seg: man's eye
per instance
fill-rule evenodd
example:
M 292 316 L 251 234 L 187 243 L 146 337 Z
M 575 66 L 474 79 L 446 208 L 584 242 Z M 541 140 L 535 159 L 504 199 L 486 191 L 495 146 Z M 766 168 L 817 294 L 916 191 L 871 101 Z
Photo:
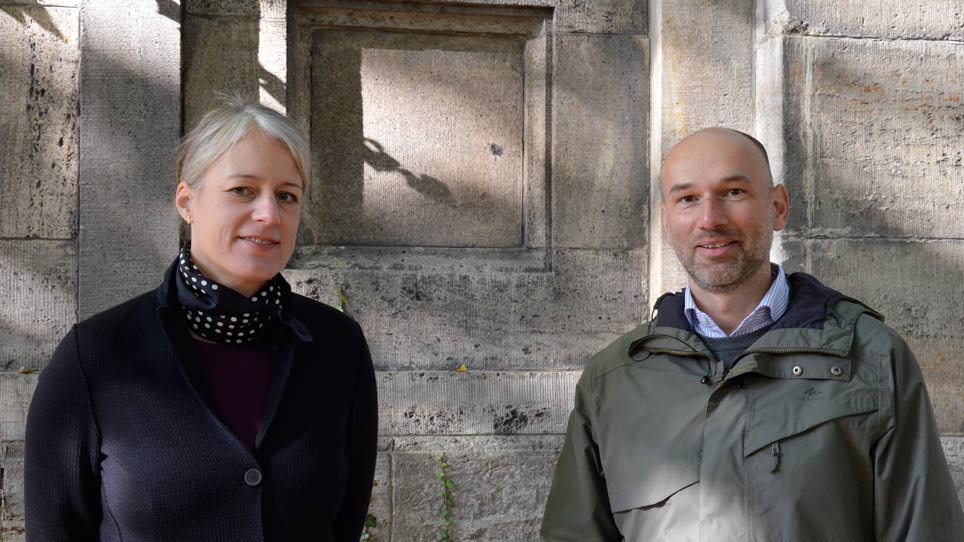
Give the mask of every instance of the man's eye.
M 742 189 L 734 188 L 735 189 L 730 189 L 727 193 L 728 196 L 739 196 L 744 194 L 746 192 Z
M 692 203 L 696 201 L 696 197 L 691 195 L 687 195 L 680 197 L 678 201 L 681 203 L 687 204 Z

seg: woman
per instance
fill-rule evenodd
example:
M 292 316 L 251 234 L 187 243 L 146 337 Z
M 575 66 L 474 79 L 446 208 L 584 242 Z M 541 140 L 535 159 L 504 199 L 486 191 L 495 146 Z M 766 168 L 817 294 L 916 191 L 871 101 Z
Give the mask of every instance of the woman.
M 309 150 L 304 137 L 291 120 L 262 106 L 233 101 L 207 114 L 183 140 L 177 164 L 176 208 L 190 229 L 190 240 L 168 270 L 160 287 L 73 326 L 42 374 L 28 415 L 25 451 L 26 528 L 28 541 L 358 541 L 372 488 L 376 441 L 376 400 L 372 363 L 359 325 L 335 309 L 293 293 L 280 273 L 292 255 L 308 180 Z

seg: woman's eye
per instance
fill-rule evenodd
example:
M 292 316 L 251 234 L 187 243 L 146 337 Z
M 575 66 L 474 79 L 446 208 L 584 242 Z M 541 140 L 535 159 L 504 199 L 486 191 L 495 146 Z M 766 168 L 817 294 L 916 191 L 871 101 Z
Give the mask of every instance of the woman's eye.
M 246 187 L 235 187 L 230 189 L 230 192 L 234 195 L 241 196 L 245 196 L 249 194 L 250 192 L 248 188 Z
M 288 192 L 283 192 L 278 194 L 278 199 L 283 202 L 290 203 L 298 203 L 298 198 L 295 194 Z

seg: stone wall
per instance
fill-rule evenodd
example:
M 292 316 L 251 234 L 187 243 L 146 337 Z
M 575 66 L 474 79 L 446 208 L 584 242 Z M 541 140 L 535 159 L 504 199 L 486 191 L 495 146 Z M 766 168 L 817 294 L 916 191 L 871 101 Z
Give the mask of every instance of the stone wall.
M 682 136 L 705 125 L 727 125 L 756 133 L 770 148 L 777 177 L 791 193 L 791 225 L 778 240 L 774 256 L 792 270 L 806 270 L 877 308 L 911 343 L 921 362 L 962 498 L 964 494 L 964 337 L 963 152 L 964 9 L 936 0 L 861 2 L 856 1 L 554 0 L 319 1 L 249 0 L 0 0 L 0 235 L 0 287 L 9 297 L 0 307 L 0 472 L 2 540 L 22 540 L 22 438 L 26 409 L 39 372 L 69 325 L 155 284 L 175 249 L 173 160 L 177 138 L 222 92 L 237 93 L 286 110 L 311 134 L 315 179 L 299 250 L 286 275 L 298 292 L 345 307 L 365 328 L 378 371 L 381 448 L 372 505 L 376 540 L 427 540 L 435 537 L 441 489 L 435 477 L 440 453 L 456 486 L 453 540 L 534 541 L 576 380 L 590 354 L 644 318 L 655 295 L 682 285 L 683 275 L 660 235 L 657 173 L 662 155 Z

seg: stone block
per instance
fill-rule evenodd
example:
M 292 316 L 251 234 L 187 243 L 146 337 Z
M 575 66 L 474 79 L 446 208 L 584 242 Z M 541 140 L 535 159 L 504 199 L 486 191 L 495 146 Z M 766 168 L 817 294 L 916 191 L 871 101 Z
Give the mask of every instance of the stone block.
M 942 0 L 884 0 L 877 2 L 867 2 L 863 0 L 767 0 L 766 22 L 769 32 L 774 33 L 903 39 L 964 40 L 964 11 L 959 3 Z
M 438 435 L 533 434 L 564 433 L 580 371 L 522 372 L 494 372 L 470 370 L 464 373 L 453 371 L 429 371 L 381 372 L 377 373 L 380 418 L 379 423 L 380 432 L 385 435 Z
M 376 464 L 372 495 L 367 513 L 375 520 L 375 526 L 369 529 L 370 541 L 390 540 L 390 530 L 392 514 L 392 497 L 393 489 L 391 456 L 387 449 L 379 452 L 376 459 Z M 392 443 L 388 442 L 388 447 Z
M 553 252 L 552 271 L 535 272 L 515 271 L 476 273 L 435 271 L 431 269 L 395 270 L 391 268 L 353 269 L 350 263 L 345 267 L 288 270 L 286 274 L 296 291 L 322 301 L 337 302 L 336 290 L 340 285 L 348 301 L 349 313 L 360 322 L 367 336 L 378 369 L 430 369 L 453 370 L 463 363 L 474 370 L 556 368 L 582 368 L 589 358 L 613 339 L 639 324 L 647 313 L 644 280 L 646 264 L 646 251 L 561 250 Z
M 7 5 L 0 2 L 0 97 L 0 148 L 4 149 L 0 171 L 0 238 L 71 238 L 76 234 L 78 145 L 77 140 L 79 55 L 78 50 L 78 9 L 32 5 Z
M 227 17 L 251 19 L 285 20 L 288 0 L 184 0 L 184 13 L 188 14 L 215 17 Z M 173 0 L 155 0 L 159 2 L 173 2 Z
M 18 372 L 0 372 L 0 446 L 10 442 L 22 441 L 24 438 L 26 419 L 31 399 L 37 384 L 38 374 L 22 374 Z
M 961 286 L 964 282 L 964 242 L 955 239 L 932 242 L 880 239 L 833 239 L 801 240 L 784 240 L 783 247 L 788 259 L 785 263 L 786 271 L 807 270 L 828 285 L 864 302 L 884 315 L 886 323 L 898 331 L 913 349 L 922 369 L 941 433 L 964 433 L 964 353 L 964 300 L 961 295 Z
M 556 5 L 556 32 L 577 32 L 607 34 L 648 34 L 647 10 L 648 6 L 647 0 L 598 0 L 591 2 L 587 2 L 580 0 L 557 0 Z
M 173 203 L 175 185 L 173 172 L 181 126 L 181 31 L 179 21 L 160 11 L 156 2 L 131 2 L 119 0 L 100 0 L 86 3 L 80 17 L 82 62 L 81 69 L 81 109 L 85 118 L 80 127 L 80 139 L 85 143 L 79 166 L 80 191 L 79 314 L 88 316 L 156 286 L 164 269 L 173 259 L 177 248 L 176 219 Z
M 6 298 L 0 306 L 0 370 L 37 369 L 47 362 L 57 345 L 76 320 L 77 262 L 74 242 L 29 240 L 22 241 L 0 240 L 0 291 L 6 292 Z
M 184 21 L 183 39 L 185 52 L 183 62 L 184 119 L 186 129 L 192 128 L 203 115 L 219 103 L 223 95 L 231 96 L 237 94 L 248 100 L 257 101 L 259 97 L 259 79 L 263 76 L 259 61 L 259 20 L 233 17 L 214 17 L 187 15 Z
M 311 139 L 315 158 L 310 209 L 319 245 L 350 245 L 517 248 L 523 246 L 523 208 L 524 202 L 523 137 L 525 93 L 525 41 L 517 36 L 428 34 L 317 28 L 313 34 L 311 56 Z
M 555 438 L 507 439 L 498 444 L 498 451 L 477 436 L 453 442 L 449 439 L 433 439 L 418 446 L 421 451 L 397 451 L 393 454 L 394 492 L 392 531 L 392 541 L 434 540 L 441 521 L 439 514 L 443 490 L 442 483 L 435 478 L 439 469 L 438 458 L 440 454 L 447 465 L 445 473 L 455 486 L 451 491 L 455 506 L 452 512 L 453 525 L 448 532 L 452 540 L 469 540 L 504 541 L 537 540 L 545 503 L 561 441 Z
M 23 542 L 25 538 L 24 524 L 23 459 L 23 441 L 4 444 L 2 457 L 0 459 L 0 497 L 3 506 L 0 512 L 0 540 L 7 542 Z
M 943 449 L 946 457 L 957 488 L 957 493 L 963 507 L 964 505 L 964 437 L 958 436 L 944 436 L 942 439 Z
M 648 179 L 648 39 L 637 36 L 583 35 L 557 35 L 556 68 L 552 84 L 555 96 L 555 156 L 553 233 L 556 247 L 587 248 L 637 248 L 646 245 Z
M 787 38 L 784 45 L 785 97 L 786 182 L 791 198 L 791 218 L 788 231 L 807 236 L 867 236 L 925 238 L 964 238 L 964 185 L 953 180 L 964 178 L 964 133 L 961 129 L 963 92 L 959 83 L 964 77 L 964 48 L 954 43 L 917 41 Z

